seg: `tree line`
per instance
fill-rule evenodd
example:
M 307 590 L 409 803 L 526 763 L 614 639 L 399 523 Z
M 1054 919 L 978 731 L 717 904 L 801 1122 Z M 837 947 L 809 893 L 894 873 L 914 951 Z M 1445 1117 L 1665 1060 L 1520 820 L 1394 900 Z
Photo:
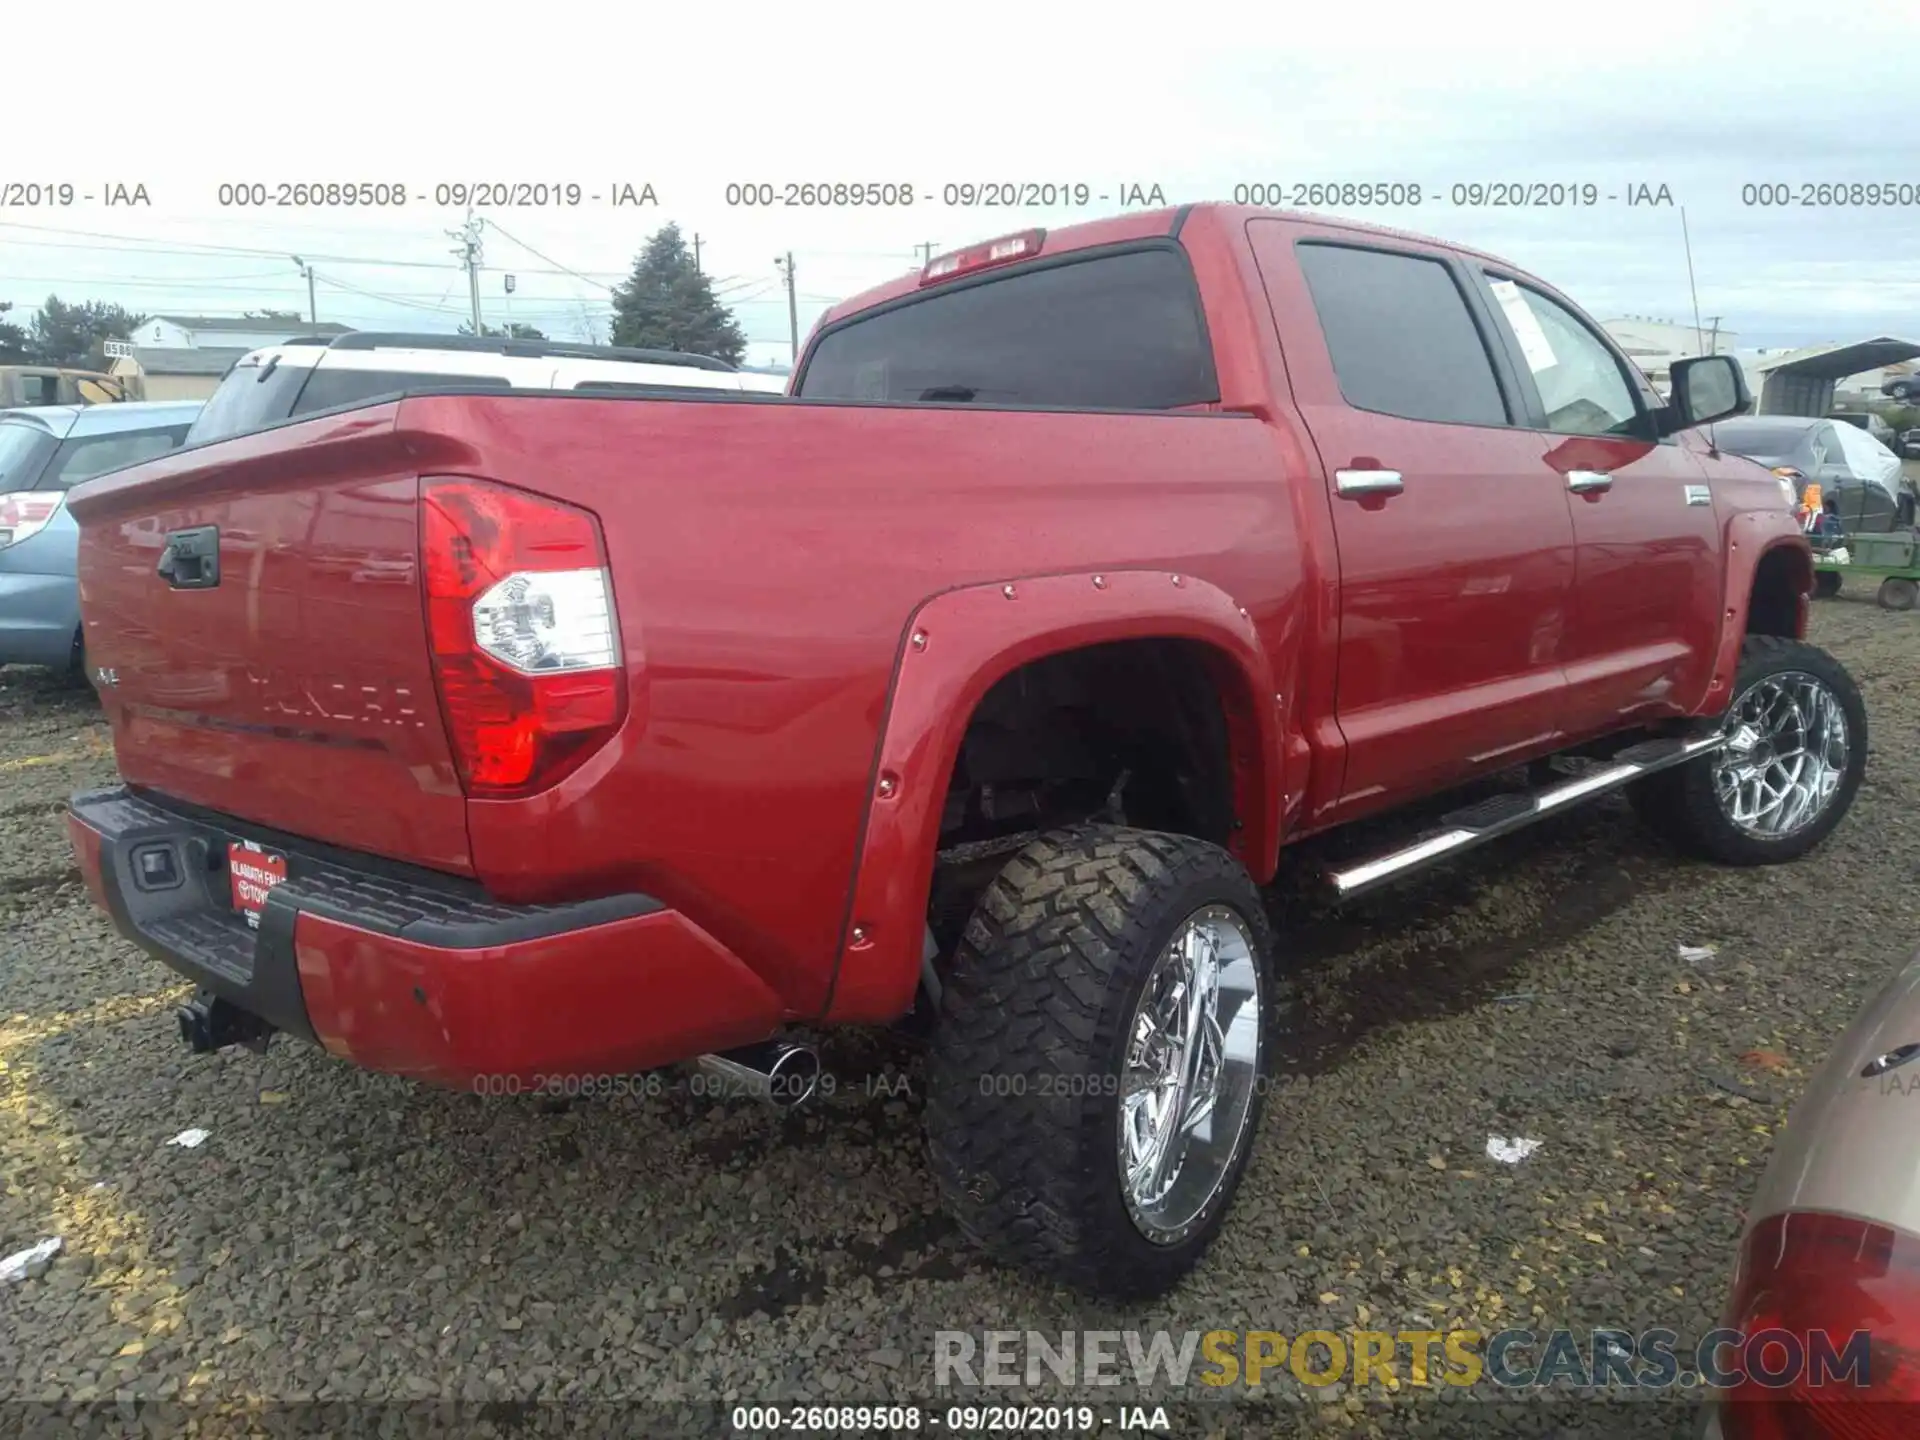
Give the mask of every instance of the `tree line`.
M 29 323 L 22 325 L 6 317 L 14 308 L 11 302 L 0 302 L 0 363 L 32 364 L 101 370 L 106 368 L 104 342 L 111 339 L 126 340 L 147 317 L 116 304 L 90 301 L 74 304 L 61 301 L 56 295 L 49 295 Z
M 668 224 L 648 239 L 627 279 L 612 289 L 613 310 L 610 340 L 613 345 L 692 352 L 738 365 L 745 355 L 746 335 L 732 312 L 715 295 L 709 278 L 701 272 L 677 224 Z M 0 363 L 24 363 L 94 369 L 108 368 L 103 345 L 108 340 L 127 340 L 148 317 L 115 304 L 95 301 L 68 303 L 51 294 L 25 325 L 7 318 L 13 304 L 0 301 Z M 515 323 L 502 327 L 485 325 L 484 333 L 533 340 L 547 338 L 534 326 Z M 249 316 L 301 322 L 297 312 L 256 311 Z M 462 324 L 460 333 L 471 334 L 471 324 Z

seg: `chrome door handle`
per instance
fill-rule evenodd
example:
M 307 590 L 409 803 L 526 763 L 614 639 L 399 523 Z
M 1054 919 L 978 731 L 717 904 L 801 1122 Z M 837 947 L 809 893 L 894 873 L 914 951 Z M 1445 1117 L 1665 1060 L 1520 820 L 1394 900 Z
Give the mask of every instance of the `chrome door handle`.
M 1399 471 L 1377 469 L 1361 470 L 1342 469 L 1336 472 L 1336 488 L 1340 496 L 1350 498 L 1401 493 L 1405 486 Z
M 1582 470 L 1574 470 L 1567 473 L 1567 486 L 1570 491 L 1576 493 L 1601 492 L 1609 490 L 1613 482 L 1612 476 L 1606 473 Z

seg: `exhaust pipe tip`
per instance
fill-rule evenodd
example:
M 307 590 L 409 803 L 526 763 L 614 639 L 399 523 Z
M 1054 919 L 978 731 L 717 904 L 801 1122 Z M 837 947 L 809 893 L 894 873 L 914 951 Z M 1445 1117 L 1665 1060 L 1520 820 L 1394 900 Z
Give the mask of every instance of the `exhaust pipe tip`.
M 694 1064 L 713 1083 L 707 1093 L 720 1097 L 749 1096 L 782 1110 L 794 1109 L 814 1098 L 818 1091 L 822 1070 L 817 1049 L 811 1045 L 788 1042 L 771 1042 L 698 1057 Z

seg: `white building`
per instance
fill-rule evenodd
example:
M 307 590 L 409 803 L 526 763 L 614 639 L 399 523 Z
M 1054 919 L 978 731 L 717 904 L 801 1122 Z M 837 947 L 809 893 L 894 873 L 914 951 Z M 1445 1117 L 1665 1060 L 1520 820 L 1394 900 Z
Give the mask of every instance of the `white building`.
M 1642 354 L 1650 358 L 1685 358 L 1699 355 L 1728 353 L 1737 349 L 1737 334 L 1720 326 L 1716 318 L 1704 318 L 1698 328 L 1692 322 L 1636 316 L 1627 316 L 1603 321 L 1602 326 L 1637 363 Z
M 165 349 L 235 349 L 246 351 L 306 336 L 335 337 L 353 332 L 353 327 L 329 323 L 314 325 L 308 322 L 221 316 L 159 315 L 149 317 L 129 339 L 141 346 Z
M 1698 328 L 1689 322 L 1640 316 L 1625 316 L 1603 321 L 1601 325 L 1664 396 L 1670 367 L 1675 360 L 1710 354 L 1729 354 L 1737 351 L 1737 334 L 1719 327 L 1718 319 L 1704 319 Z

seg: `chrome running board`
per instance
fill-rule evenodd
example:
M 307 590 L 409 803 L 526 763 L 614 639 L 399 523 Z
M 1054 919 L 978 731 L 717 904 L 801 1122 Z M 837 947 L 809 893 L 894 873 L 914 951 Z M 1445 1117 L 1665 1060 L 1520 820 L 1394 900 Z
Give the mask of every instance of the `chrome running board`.
M 1644 741 L 1628 748 L 1592 772 L 1533 793 L 1499 795 L 1441 818 L 1438 831 L 1408 846 L 1327 874 L 1335 899 L 1349 899 L 1570 808 L 1573 804 L 1607 794 L 1638 778 L 1686 763 L 1720 748 L 1726 741 L 1721 734 L 1688 741 L 1671 737 Z

